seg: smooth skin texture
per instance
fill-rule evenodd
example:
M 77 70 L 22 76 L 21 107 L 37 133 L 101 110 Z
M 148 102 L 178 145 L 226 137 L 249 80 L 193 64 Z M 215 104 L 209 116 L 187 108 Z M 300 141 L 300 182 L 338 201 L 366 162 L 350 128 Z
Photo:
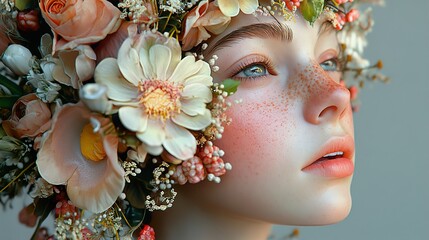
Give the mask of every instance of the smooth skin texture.
M 225 175 L 219 185 L 209 182 L 186 185 L 178 189 L 179 194 L 173 208 L 161 213 L 155 213 L 153 221 L 158 239 L 267 239 L 272 224 L 297 225 L 322 225 L 335 223 L 344 219 L 349 213 L 351 206 L 350 188 L 352 173 L 348 172 L 336 175 L 317 174 L 302 169 L 319 158 L 321 153 L 330 141 L 340 139 L 338 149 L 345 138 L 352 147 L 347 155 L 354 163 L 353 122 L 349 91 L 339 83 L 341 75 L 338 71 L 337 60 L 339 49 L 335 30 L 321 17 L 312 27 L 298 15 L 296 22 L 277 18 L 281 25 L 271 16 L 240 15 L 234 18 L 226 31 L 212 39 L 205 54 L 208 59 L 215 53 L 220 59 L 216 62 L 221 70 L 214 74 L 215 81 L 231 78 L 241 81 L 239 89 L 229 100 L 243 99 L 243 103 L 233 105 L 228 114 L 233 120 L 231 125 L 225 127 L 224 137 L 214 143 L 225 151 L 224 161 L 232 163 L 233 169 Z M 239 29 L 247 34 L 241 36 L 229 34 Z

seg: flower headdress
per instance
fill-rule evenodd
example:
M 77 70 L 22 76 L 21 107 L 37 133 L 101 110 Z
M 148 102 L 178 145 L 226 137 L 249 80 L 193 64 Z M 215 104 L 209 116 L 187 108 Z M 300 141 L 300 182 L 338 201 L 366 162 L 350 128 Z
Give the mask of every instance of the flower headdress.
M 153 231 L 145 223 L 149 211 L 164 210 L 173 204 L 176 194 L 174 184 L 197 183 L 205 179 L 219 183 L 222 175 L 232 168 L 231 164 L 224 162 L 222 158 L 225 153 L 215 145 L 215 140 L 221 138 L 225 127 L 231 121 L 225 113 L 232 104 L 226 99 L 237 90 L 238 83 L 230 79 L 214 84 L 210 74 L 219 70 L 216 64 L 217 56 L 206 57 L 194 49 L 207 49 L 206 39 L 224 32 L 233 17 L 240 13 L 249 14 L 281 15 L 292 20 L 298 11 L 311 24 L 322 14 L 326 14 L 338 32 L 346 62 L 343 72 L 344 82 L 350 89 L 354 100 L 357 89 L 366 79 L 386 81 L 385 77 L 374 71 L 382 66 L 381 62 L 371 66 L 362 56 L 366 35 L 374 24 L 368 12 L 359 17 L 359 12 L 353 7 L 363 1 L 331 0 L 273 0 L 269 6 L 261 6 L 258 0 L 184 0 L 124 0 L 119 2 L 104 0 L 0 0 L 0 46 L 2 64 L 0 78 L 1 117 L 0 140 L 0 202 L 6 204 L 21 192 L 26 190 L 35 201 L 20 213 L 22 220 L 30 225 L 41 224 L 51 211 L 55 211 L 56 235 L 57 239 L 130 236 L 142 225 L 139 239 L 153 239 Z

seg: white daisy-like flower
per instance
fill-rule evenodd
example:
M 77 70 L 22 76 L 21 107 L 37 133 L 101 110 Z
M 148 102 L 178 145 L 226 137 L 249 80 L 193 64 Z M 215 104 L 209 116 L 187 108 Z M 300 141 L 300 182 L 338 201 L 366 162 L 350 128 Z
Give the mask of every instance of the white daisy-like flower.
M 189 56 L 181 58 L 182 52 L 177 39 L 165 37 L 161 34 L 148 31 L 138 34 L 130 29 L 130 36 L 123 43 L 119 50 L 117 59 L 109 58 L 100 62 L 95 71 L 95 82 L 104 84 L 108 87 L 107 96 L 119 109 L 118 113 L 120 121 L 128 130 L 136 132 L 137 138 L 143 142 L 148 152 L 154 155 L 160 155 L 160 149 L 164 149 L 178 159 L 185 160 L 192 158 L 196 150 L 196 139 L 189 130 L 201 130 L 207 127 L 211 122 L 211 114 L 205 105 L 213 100 L 210 86 L 213 84 L 209 65 L 202 60 L 195 61 L 195 57 Z

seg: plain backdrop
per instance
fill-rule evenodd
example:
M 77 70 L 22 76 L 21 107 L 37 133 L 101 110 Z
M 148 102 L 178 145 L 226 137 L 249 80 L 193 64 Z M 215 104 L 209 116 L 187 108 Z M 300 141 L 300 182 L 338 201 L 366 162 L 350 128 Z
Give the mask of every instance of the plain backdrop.
M 370 45 L 367 49 L 367 55 L 374 62 L 381 58 L 384 62 L 384 73 L 392 78 L 391 84 L 368 84 L 361 94 L 362 106 L 359 112 L 355 114 L 356 144 L 357 149 L 355 174 L 352 187 L 353 207 L 350 215 L 345 221 L 331 226 L 311 227 L 300 227 L 300 240 L 374 240 L 378 239 L 401 240 L 429 240 L 429 87 L 429 1 L 425 0 L 406 1 L 394 0 L 387 0 L 385 8 L 375 7 L 374 12 L 375 25 L 374 30 L 369 36 Z M 15 210 L 0 211 L 0 239 L 15 240 L 28 239 L 33 230 L 19 225 L 16 212 L 30 199 L 18 199 L 14 202 Z M 292 231 L 293 227 L 277 226 L 273 230 L 277 240 Z
M 346 220 L 336 225 L 316 227 L 299 227 L 301 240 L 376 240 L 380 239 L 397 240 L 429 240 L 429 24 L 429 1 L 425 0 L 405 1 L 387 0 L 385 7 L 373 7 L 375 23 L 373 32 L 369 34 L 369 45 L 365 54 L 374 62 L 382 57 L 385 67 L 383 72 L 393 80 L 388 84 L 367 84 L 361 94 L 362 105 L 359 112 L 355 114 L 356 154 L 356 165 L 352 188 L 353 205 L 351 213 Z M 291 232 L 292 227 L 275 227 L 274 231 L 277 236 Z

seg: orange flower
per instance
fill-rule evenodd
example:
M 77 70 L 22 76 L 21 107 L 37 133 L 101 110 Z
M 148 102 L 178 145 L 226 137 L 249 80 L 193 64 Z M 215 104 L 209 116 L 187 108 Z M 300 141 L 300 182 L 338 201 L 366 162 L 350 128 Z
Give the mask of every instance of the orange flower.
M 109 2 L 105 0 L 41 0 L 39 4 L 43 17 L 54 33 L 54 51 L 57 49 L 66 49 L 73 48 L 79 45 L 95 43 L 103 39 L 109 34 L 115 32 L 119 26 L 121 21 L 119 17 L 121 13 L 119 9 Z M 62 39 L 58 39 L 60 35 Z
M 12 114 L 9 120 L 5 120 L 2 124 L 5 131 L 8 135 L 16 138 L 31 137 L 35 137 L 40 134 L 41 134 L 49 129 L 51 124 L 51 112 L 48 106 L 44 103 L 34 94 L 30 94 L 24 96 L 17 100 L 12 110 Z
M 181 35 L 182 45 L 182 50 L 186 51 L 190 49 L 211 37 L 209 32 L 217 35 L 221 33 L 226 29 L 230 22 L 232 18 L 225 16 L 215 4 L 214 2 L 208 3 L 210 1 L 206 0 L 199 3 L 199 5 L 189 12 L 185 18 L 183 29 L 183 35 Z

